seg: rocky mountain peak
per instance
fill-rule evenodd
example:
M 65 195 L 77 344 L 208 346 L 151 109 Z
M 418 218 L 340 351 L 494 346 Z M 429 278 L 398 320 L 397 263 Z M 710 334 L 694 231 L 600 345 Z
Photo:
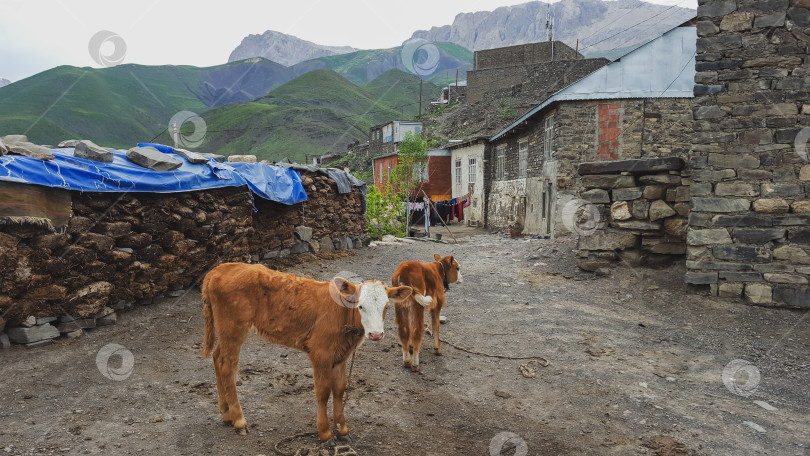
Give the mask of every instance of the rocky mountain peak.
M 320 57 L 349 53 L 359 50 L 348 46 L 329 46 L 321 45 L 279 32 L 269 30 L 260 35 L 251 34 L 243 39 L 230 55 L 228 61 L 232 62 L 251 58 L 260 57 L 289 67 L 300 62 Z

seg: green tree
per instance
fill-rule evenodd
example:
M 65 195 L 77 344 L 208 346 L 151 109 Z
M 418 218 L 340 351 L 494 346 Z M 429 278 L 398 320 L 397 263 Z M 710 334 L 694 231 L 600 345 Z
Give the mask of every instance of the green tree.
M 401 201 L 398 194 L 393 190 L 389 184 L 385 184 L 382 191 L 378 190 L 376 186 L 370 186 L 367 196 L 366 217 L 370 237 L 374 240 L 380 240 L 384 234 L 388 234 L 400 237 L 405 236 L 405 228 L 402 217 L 402 208 Z
M 400 142 L 396 166 L 392 169 L 389 179 L 392 185 L 402 201 L 407 201 L 415 189 L 423 182 L 427 182 L 427 159 L 428 141 L 420 134 L 416 134 L 408 132 L 402 142 Z M 411 223 L 411 211 L 406 204 L 406 215 L 405 219 L 406 223 L 406 233 L 409 228 Z

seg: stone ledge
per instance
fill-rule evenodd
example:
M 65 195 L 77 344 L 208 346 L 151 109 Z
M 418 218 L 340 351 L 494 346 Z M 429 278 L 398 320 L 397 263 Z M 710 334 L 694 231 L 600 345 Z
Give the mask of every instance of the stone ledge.
M 665 157 L 661 158 L 642 159 L 590 162 L 581 163 L 578 168 L 579 175 L 606 174 L 624 172 L 628 172 L 637 174 L 681 170 L 685 167 L 685 162 L 681 159 L 677 157 Z

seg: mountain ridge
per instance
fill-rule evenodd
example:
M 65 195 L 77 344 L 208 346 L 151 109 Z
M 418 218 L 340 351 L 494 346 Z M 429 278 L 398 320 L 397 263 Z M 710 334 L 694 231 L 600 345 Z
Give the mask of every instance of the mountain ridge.
M 259 57 L 290 67 L 301 62 L 317 58 L 354 52 L 360 50 L 349 46 L 328 46 L 314 43 L 294 36 L 271 30 L 268 30 L 259 35 L 255 34 L 248 35 L 230 54 L 227 62 L 233 62 L 250 58 Z
M 609 58 L 613 56 L 610 51 L 617 48 L 628 48 L 651 39 L 695 16 L 696 10 L 674 6 L 657 5 L 639 0 L 562 0 L 551 4 L 535 1 L 518 5 L 499 7 L 492 11 L 482 11 L 471 13 L 459 13 L 451 24 L 414 32 L 410 39 L 451 42 L 475 51 L 548 40 L 546 27 L 547 13 L 551 13 L 553 20 L 554 39 L 562 41 L 590 57 L 605 56 Z

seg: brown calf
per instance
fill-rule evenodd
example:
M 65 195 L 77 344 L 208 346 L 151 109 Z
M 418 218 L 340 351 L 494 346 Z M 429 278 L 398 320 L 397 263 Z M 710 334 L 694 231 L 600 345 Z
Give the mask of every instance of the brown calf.
M 320 439 L 324 442 L 332 437 L 326 407 L 331 394 L 333 398 L 333 421 L 339 437 L 349 434 L 343 411 L 343 400 L 346 383 L 345 369 L 348 357 L 364 340 L 364 336 L 372 340 L 381 340 L 383 336 L 383 321 L 390 299 L 401 300 L 411 295 L 410 287 L 389 288 L 380 281 L 368 281 L 358 286 L 337 277 L 331 282 L 321 282 L 271 270 L 263 266 L 238 263 L 225 263 L 214 268 L 204 278 L 202 290 L 204 321 L 203 358 L 213 352 L 220 411 L 225 422 L 230 422 L 241 435 L 247 433 L 247 424 L 238 400 L 235 383 L 241 346 L 251 328 L 270 343 L 299 349 L 307 353 L 313 369 L 314 387 L 318 405 L 317 428 Z M 220 344 L 214 350 L 218 335 Z
M 397 325 L 403 356 L 403 365 L 414 371 L 419 371 L 419 354 L 423 339 L 425 326 L 424 317 L 424 311 L 429 309 L 431 316 L 431 328 L 434 339 L 434 353 L 441 356 L 441 348 L 439 336 L 440 314 L 441 310 L 445 304 L 445 290 L 449 287 L 448 283 L 462 283 L 459 263 L 451 255 L 443 258 L 434 253 L 435 262 L 423 263 L 412 261 L 403 262 L 397 268 L 392 277 L 393 286 L 404 285 L 412 287 L 413 293 L 409 298 L 400 302 L 395 302 L 395 320 Z

